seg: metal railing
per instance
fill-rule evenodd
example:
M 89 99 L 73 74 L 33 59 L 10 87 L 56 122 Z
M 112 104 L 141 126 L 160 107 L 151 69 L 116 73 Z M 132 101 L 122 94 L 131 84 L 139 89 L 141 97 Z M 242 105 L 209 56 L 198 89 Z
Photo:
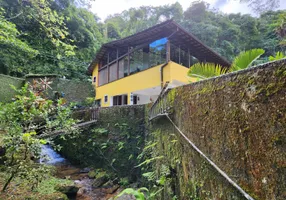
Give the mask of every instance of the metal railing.
M 72 116 L 73 118 L 81 121 L 84 122 L 97 120 L 99 116 L 99 108 L 84 108 L 86 109 L 82 109 L 73 111 Z
M 159 116 L 172 113 L 173 103 L 173 96 L 171 93 L 171 88 L 167 88 L 168 84 L 169 83 L 166 83 L 161 92 L 159 96 L 156 100 L 151 107 L 149 111 L 149 120 L 151 120 Z

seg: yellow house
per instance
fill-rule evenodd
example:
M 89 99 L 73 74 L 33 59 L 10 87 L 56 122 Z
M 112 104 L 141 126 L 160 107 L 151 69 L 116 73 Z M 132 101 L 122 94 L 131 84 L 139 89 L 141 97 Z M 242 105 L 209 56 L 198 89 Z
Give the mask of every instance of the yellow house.
M 88 72 L 92 77 L 93 82 L 96 92 L 96 99 L 99 105 L 103 107 L 123 105 L 145 104 L 156 100 L 164 85 L 168 82 L 168 87 L 176 87 L 188 83 L 192 81 L 187 75 L 188 68 L 196 62 L 210 62 L 219 64 L 226 67 L 230 65 L 227 61 L 197 39 L 172 20 L 167 21 L 125 38 L 104 44 L 97 53 L 95 58 L 88 68 Z

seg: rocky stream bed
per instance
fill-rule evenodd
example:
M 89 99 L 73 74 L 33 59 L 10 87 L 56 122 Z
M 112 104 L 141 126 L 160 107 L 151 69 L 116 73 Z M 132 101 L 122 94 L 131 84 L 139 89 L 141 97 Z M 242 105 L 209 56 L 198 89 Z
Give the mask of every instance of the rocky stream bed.
M 105 176 L 97 178 L 90 175 L 92 169 L 86 168 L 80 168 L 73 165 L 63 158 L 58 154 L 48 145 L 44 145 L 42 148 L 42 157 L 41 162 L 47 164 L 56 166 L 56 172 L 55 176 L 58 178 L 71 180 L 74 183 L 60 186 L 56 189 L 59 191 L 66 194 L 70 200 L 103 200 L 114 199 L 114 197 L 120 193 L 123 189 L 117 184 L 115 180 L 108 180 Z M 121 197 L 117 199 L 122 199 Z

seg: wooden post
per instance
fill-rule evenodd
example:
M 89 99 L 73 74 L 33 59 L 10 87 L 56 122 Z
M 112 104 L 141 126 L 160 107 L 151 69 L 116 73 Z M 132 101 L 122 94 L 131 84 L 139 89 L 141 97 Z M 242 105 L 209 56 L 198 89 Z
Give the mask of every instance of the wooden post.
M 119 55 L 119 51 L 117 47 L 117 58 L 115 59 L 117 59 L 116 63 L 117 71 L 117 79 L 119 79 L 119 60 L 118 59 Z
M 181 49 L 179 44 L 179 63 L 181 66 Z
M 170 41 L 168 40 L 166 44 L 166 63 L 167 63 L 171 60 L 170 57 L 170 52 L 171 54 L 170 49 Z
M 109 84 L 109 76 L 110 78 L 109 74 L 110 72 L 109 65 L 109 53 L 108 51 L 107 60 L 107 81 Z
M 130 75 L 130 50 L 128 45 L 128 75 Z
M 188 48 L 188 68 L 190 68 L 190 50 Z

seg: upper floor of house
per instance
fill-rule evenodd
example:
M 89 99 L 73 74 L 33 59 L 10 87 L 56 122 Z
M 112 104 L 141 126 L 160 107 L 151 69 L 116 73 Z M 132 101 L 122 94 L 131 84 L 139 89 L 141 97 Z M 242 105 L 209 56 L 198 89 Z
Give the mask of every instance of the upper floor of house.
M 102 106 L 125 105 L 132 105 L 136 102 L 141 104 L 150 102 L 155 99 L 160 93 L 163 87 L 168 81 L 169 87 L 176 87 L 187 83 L 190 81 L 187 75 L 188 68 L 197 62 L 209 62 L 219 64 L 226 67 L 230 65 L 227 61 L 201 42 L 191 34 L 186 31 L 174 21 L 170 20 L 167 21 L 125 38 L 104 44 L 97 53 L 95 58 L 88 68 L 88 73 L 92 75 L 93 82 L 96 90 L 96 99 L 100 101 Z M 141 101 L 134 99 L 134 96 Z
M 188 68 L 196 62 L 207 62 L 216 63 L 226 67 L 230 65 L 227 61 L 201 42 L 191 34 L 186 31 L 182 27 L 172 20 L 167 21 L 135 34 L 125 38 L 104 44 L 97 53 L 95 58 L 88 68 L 89 75 L 90 73 L 91 75 L 95 68 L 98 70 L 98 77 L 93 77 L 94 81 L 98 87 L 148 69 L 171 61 Z

